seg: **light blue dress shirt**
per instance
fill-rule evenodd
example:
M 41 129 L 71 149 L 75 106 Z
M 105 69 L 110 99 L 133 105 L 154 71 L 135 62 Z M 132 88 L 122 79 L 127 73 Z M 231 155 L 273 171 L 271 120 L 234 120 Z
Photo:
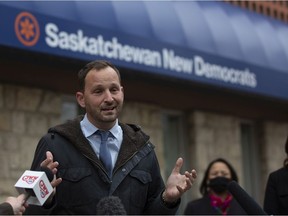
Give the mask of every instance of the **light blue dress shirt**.
M 109 136 L 107 142 L 108 148 L 110 152 L 112 160 L 112 164 L 113 168 L 114 168 L 118 155 L 121 145 L 123 138 L 123 133 L 122 129 L 119 125 L 118 122 L 118 118 L 115 125 L 109 130 L 112 135 Z M 92 124 L 88 119 L 86 113 L 83 119 L 80 123 L 81 129 L 84 135 L 88 140 L 89 141 L 91 146 L 98 157 L 99 158 L 101 139 L 100 135 L 94 133 L 99 129 Z

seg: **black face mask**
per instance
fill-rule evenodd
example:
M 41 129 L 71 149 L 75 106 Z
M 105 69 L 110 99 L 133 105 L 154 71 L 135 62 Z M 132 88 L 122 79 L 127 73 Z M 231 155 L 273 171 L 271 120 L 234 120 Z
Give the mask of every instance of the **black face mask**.
M 218 194 L 225 192 L 223 191 L 227 190 L 227 186 L 230 181 L 230 179 L 223 177 L 218 177 L 211 179 L 208 184 L 208 186 L 216 193 L 220 193 Z

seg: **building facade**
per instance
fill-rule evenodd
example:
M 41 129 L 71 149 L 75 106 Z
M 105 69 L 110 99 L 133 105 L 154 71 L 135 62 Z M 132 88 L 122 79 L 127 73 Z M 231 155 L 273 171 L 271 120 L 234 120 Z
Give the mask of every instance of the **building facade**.
M 120 68 L 125 95 L 124 111 L 119 119 L 123 122 L 139 124 L 149 135 L 155 145 L 164 180 L 168 177 L 178 157 L 183 157 L 185 163 L 182 170 L 195 168 L 198 173 L 198 179 L 192 189 L 184 196 L 179 213 L 181 214 L 188 200 L 200 197 L 199 188 L 206 166 L 212 160 L 218 157 L 222 157 L 230 161 L 237 171 L 241 185 L 262 205 L 265 185 L 269 172 L 281 167 L 285 156 L 284 143 L 288 133 L 288 72 L 284 70 L 288 61 L 283 61 L 288 55 L 280 57 L 281 63 L 270 54 L 269 44 L 257 51 L 254 35 L 245 35 L 253 40 L 244 41 L 244 29 L 236 29 L 243 35 L 232 34 L 243 39 L 230 42 L 231 35 L 225 27 L 211 20 L 212 15 L 229 16 L 234 20 L 236 15 L 259 22 L 272 24 L 263 16 L 259 16 L 223 2 L 195 2 L 158 4 L 151 2 L 144 3 L 147 13 L 140 10 L 138 3 L 130 3 L 124 6 L 116 3 L 100 3 L 94 8 L 103 18 L 112 4 L 114 12 L 110 17 L 116 18 L 108 21 L 92 19 L 90 24 L 88 15 L 75 10 L 85 6 L 78 3 L 74 4 L 64 13 L 60 13 L 61 7 L 56 8 L 53 2 L 46 5 L 37 2 L 18 4 L 0 3 L 1 17 L 0 29 L 5 29 L 5 38 L 0 40 L 1 67 L 0 80 L 0 165 L 1 176 L 0 183 L 0 199 L 17 194 L 14 185 L 24 171 L 29 169 L 38 140 L 52 126 L 74 117 L 80 113 L 75 98 L 77 87 L 77 72 L 89 61 L 99 58 L 108 59 Z M 185 7 L 197 14 L 198 19 L 187 21 L 179 15 L 175 22 L 172 11 L 184 11 Z M 201 23 L 197 30 L 203 33 L 189 41 L 189 28 L 179 29 L 186 23 L 195 28 Z M 17 30 L 19 21 L 27 29 L 34 20 L 38 20 L 38 26 L 33 24 L 33 31 L 25 31 L 24 36 Z M 275 50 L 282 39 L 271 41 L 275 53 L 288 53 L 286 49 Z M 164 6 L 170 12 L 169 16 L 154 11 Z M 124 15 L 137 17 L 136 22 L 121 19 Z M 276 23 L 276 27 L 287 33 L 287 25 Z M 204 19 L 213 34 L 205 35 Z M 176 26 L 177 32 L 167 32 L 170 28 L 168 24 Z M 147 14 L 151 15 L 149 24 L 144 21 Z M 69 17 L 74 15 L 80 17 L 77 22 Z M 40 32 L 38 39 L 30 34 Z M 86 16 L 88 17 L 86 22 L 79 20 Z M 108 9 L 101 14 L 101 7 Z M 165 16 L 162 25 L 158 23 Z M 254 26 L 260 33 L 260 26 Z M 139 10 L 137 16 L 132 12 Z M 279 38 L 286 36 L 279 33 Z M 239 20 L 234 21 L 241 25 Z

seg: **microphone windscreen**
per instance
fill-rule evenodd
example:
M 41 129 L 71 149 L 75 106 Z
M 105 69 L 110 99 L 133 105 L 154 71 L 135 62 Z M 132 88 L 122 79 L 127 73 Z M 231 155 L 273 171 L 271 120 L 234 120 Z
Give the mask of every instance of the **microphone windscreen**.
M 231 181 L 228 185 L 228 190 L 233 196 L 244 210 L 245 210 L 248 215 L 267 215 L 257 202 L 235 181 Z
M 119 197 L 115 196 L 110 196 L 100 199 L 100 200 L 97 205 L 97 215 L 127 215 L 126 211 Z

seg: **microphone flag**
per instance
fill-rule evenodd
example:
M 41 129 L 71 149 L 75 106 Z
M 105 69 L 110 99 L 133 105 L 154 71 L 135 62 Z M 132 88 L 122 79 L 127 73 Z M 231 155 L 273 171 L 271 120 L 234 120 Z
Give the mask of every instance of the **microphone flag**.
M 50 182 L 47 177 L 46 173 L 42 171 L 34 171 L 26 170 L 18 180 L 15 185 L 16 190 L 21 194 L 27 194 L 26 200 L 27 204 L 34 205 L 42 206 L 49 197 L 53 191 L 53 187 L 52 187 Z

